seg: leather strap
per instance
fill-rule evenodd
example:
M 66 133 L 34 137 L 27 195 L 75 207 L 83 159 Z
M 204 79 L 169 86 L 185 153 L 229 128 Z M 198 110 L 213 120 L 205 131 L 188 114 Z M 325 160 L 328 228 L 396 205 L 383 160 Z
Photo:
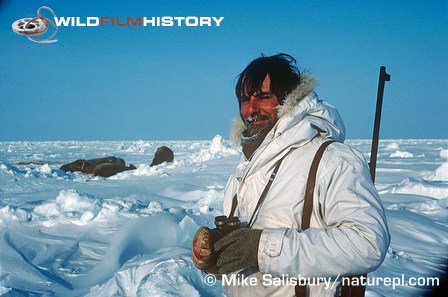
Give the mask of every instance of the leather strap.
M 319 164 L 325 150 L 331 143 L 336 141 L 332 140 L 322 143 L 315 155 L 311 165 L 309 173 L 307 182 L 305 195 L 304 202 L 301 227 L 302 231 L 309 228 L 310 222 L 313 206 L 313 197 L 314 191 L 317 172 Z
M 301 229 L 303 231 L 309 228 L 310 222 L 313 206 L 313 197 L 318 167 L 321 159 L 325 150 L 331 143 L 336 142 L 332 140 L 322 143 L 317 152 L 312 162 L 308 177 L 306 188 L 302 218 Z M 365 286 L 356 286 L 346 285 L 342 287 L 339 297 L 364 297 L 365 293 Z M 307 297 L 307 285 L 296 285 L 295 290 L 295 297 Z M 361 276 L 353 276 L 350 278 L 358 278 Z
M 259 198 L 256 206 L 249 221 L 247 227 L 251 228 L 254 219 L 256 214 L 268 192 L 276 176 L 280 166 L 282 162 L 286 157 L 289 153 L 289 152 L 283 156 L 280 160 L 278 160 L 272 173 L 262 193 Z
M 356 283 L 360 285 L 344 285 L 342 286 L 340 296 L 343 297 L 364 297 L 365 295 L 365 288 L 367 288 L 363 285 L 360 284 L 362 284 L 361 279 L 361 277 L 364 277 L 364 281 L 366 279 L 367 275 L 368 274 L 364 274 L 362 275 L 351 276 L 350 279 L 350 284 L 354 284 Z M 355 283 L 355 279 L 359 279 L 356 281 Z
M 313 206 L 313 197 L 314 191 L 317 172 L 319 164 L 325 150 L 333 141 L 328 141 L 321 144 L 314 157 L 309 171 L 304 200 L 304 203 L 302 216 L 301 229 L 303 231 L 309 228 L 310 222 Z M 301 285 L 297 284 L 295 287 L 295 297 L 307 297 L 307 285 Z
M 280 159 L 276 162 L 274 169 L 264 189 L 257 202 L 257 204 L 247 225 L 248 228 L 251 228 L 254 219 L 257 212 L 261 205 L 271 186 L 277 174 L 279 169 L 282 162 L 291 151 L 291 150 L 287 153 Z M 231 211 L 229 215 L 229 217 L 233 217 L 238 203 L 237 195 L 236 193 L 233 197 L 232 202 Z
M 237 198 L 237 194 L 236 194 L 233 196 L 231 210 L 229 216 L 228 216 L 229 218 L 234 217 L 234 216 L 238 202 Z

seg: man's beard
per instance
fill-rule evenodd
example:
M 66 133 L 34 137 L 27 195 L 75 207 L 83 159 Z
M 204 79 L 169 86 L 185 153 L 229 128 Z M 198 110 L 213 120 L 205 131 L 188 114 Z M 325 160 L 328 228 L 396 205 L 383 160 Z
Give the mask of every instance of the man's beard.
M 273 118 L 266 115 L 256 114 L 252 114 L 242 119 L 247 129 L 242 133 L 242 143 L 243 147 L 247 145 L 255 145 L 258 147 L 272 128 L 275 126 L 276 120 Z M 252 123 L 261 120 L 267 121 L 263 124 L 254 124 Z

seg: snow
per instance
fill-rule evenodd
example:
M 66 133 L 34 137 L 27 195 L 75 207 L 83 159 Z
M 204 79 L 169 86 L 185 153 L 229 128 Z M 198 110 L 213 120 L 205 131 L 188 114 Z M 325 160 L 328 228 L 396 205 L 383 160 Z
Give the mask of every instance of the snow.
M 167 296 L 224 296 L 220 282 L 210 287 L 205 283 L 203 274 L 195 268 L 191 261 L 190 240 L 200 226 L 212 226 L 214 216 L 222 214 L 222 202 L 227 178 L 235 170 L 241 154 L 218 134 L 210 141 L 138 141 L 0 142 L 0 296 Z M 385 261 L 376 271 L 369 273 L 368 277 L 437 277 L 446 270 L 448 238 L 448 140 L 384 140 L 380 142 L 377 170 L 376 184 L 385 207 L 392 239 Z M 82 158 L 87 159 L 111 155 L 123 158 L 127 164 L 134 164 L 138 169 L 123 172 L 109 178 L 95 177 L 78 173 L 65 173 L 57 169 L 63 164 Z M 431 286 L 404 286 L 368 285 L 367 296 L 420 296 L 429 291 Z M 174 162 L 150 167 L 156 148 L 163 145 L 170 147 L 175 153 Z M 369 156 L 370 140 L 350 140 L 347 142 Z
M 405 151 L 396 151 L 396 152 L 391 154 L 390 157 L 393 158 L 412 158 L 414 157 L 413 154 Z
M 445 149 L 441 149 L 440 152 L 440 157 L 443 158 L 448 159 L 448 150 Z
M 428 174 L 426 178 L 429 180 L 438 181 L 436 180 L 441 181 L 447 182 L 448 180 L 448 162 L 445 162 L 435 170 L 429 174 Z

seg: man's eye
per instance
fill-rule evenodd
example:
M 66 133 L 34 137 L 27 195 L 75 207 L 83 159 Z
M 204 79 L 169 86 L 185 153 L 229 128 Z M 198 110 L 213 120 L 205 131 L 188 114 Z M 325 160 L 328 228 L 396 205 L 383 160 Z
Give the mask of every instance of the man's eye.
M 257 100 L 261 101 L 264 100 L 269 100 L 271 97 L 268 95 L 260 95 L 262 96 L 257 96 Z

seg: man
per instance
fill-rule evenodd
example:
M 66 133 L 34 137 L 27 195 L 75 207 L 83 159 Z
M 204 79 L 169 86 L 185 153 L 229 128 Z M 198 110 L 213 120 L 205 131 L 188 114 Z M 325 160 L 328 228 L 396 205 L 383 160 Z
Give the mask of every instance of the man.
M 229 234 L 217 242 L 214 247 L 220 254 L 217 264 L 220 273 L 227 274 L 238 273 L 240 281 L 247 277 L 257 279 L 250 285 L 246 282 L 227 284 L 226 288 L 228 296 L 295 296 L 295 282 L 290 280 L 324 277 L 337 282 L 326 288 L 324 284 L 314 286 L 309 282 L 309 296 L 334 296 L 340 288 L 338 280 L 343 276 L 361 274 L 375 270 L 383 262 L 390 240 L 384 210 L 372 180 L 363 154 L 344 144 L 345 128 L 337 110 L 327 102 L 319 100 L 314 91 L 315 81 L 311 76 L 299 72 L 292 57 L 285 54 L 263 56 L 252 61 L 240 75 L 236 87 L 240 116 L 234 124 L 232 135 L 242 146 L 243 156 L 234 174 L 230 177 L 225 192 L 224 209 L 226 216 L 235 208 L 235 214 L 244 224 L 252 220 L 250 228 L 242 228 Z M 319 164 L 315 184 L 310 227 L 302 232 L 301 223 L 306 184 L 311 163 L 319 147 L 327 140 L 337 141 L 327 147 Z M 273 181 L 259 207 L 256 206 L 271 177 Z M 280 158 L 282 162 L 275 176 L 271 174 Z

